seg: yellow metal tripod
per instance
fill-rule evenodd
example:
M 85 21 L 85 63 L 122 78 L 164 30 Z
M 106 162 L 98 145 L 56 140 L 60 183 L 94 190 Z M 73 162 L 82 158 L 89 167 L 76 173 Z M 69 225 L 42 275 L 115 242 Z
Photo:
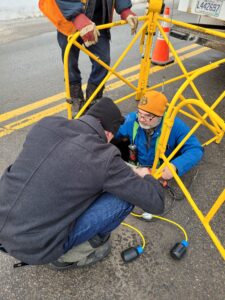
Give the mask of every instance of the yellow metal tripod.
M 130 43 L 112 67 L 110 67 L 93 54 L 86 48 L 78 43 L 79 31 L 68 38 L 68 44 L 65 52 L 64 61 L 64 70 L 66 93 L 66 98 L 70 100 L 70 94 L 68 68 L 68 58 L 71 47 L 74 45 L 108 70 L 108 74 L 101 83 L 76 116 L 76 118 L 80 117 L 110 77 L 112 74 L 118 78 L 131 88 L 132 92 L 129 94 L 114 101 L 119 103 L 134 96 L 138 101 L 146 91 L 158 88 L 171 83 L 184 79 L 184 81 L 169 104 L 167 113 L 164 119 L 161 136 L 158 145 L 152 170 L 152 175 L 156 178 L 161 177 L 161 171 L 166 165 L 170 169 L 176 181 L 189 203 L 193 209 L 223 258 L 225 259 L 225 250 L 222 244 L 210 226 L 210 222 L 224 202 L 225 200 L 225 189 L 221 192 L 219 196 L 215 201 L 208 213 L 204 216 L 179 176 L 170 165 L 171 160 L 181 148 L 187 140 L 201 126 L 205 126 L 214 136 L 204 143 L 203 146 L 207 146 L 213 142 L 220 143 L 225 133 L 225 122 L 215 111 L 215 109 L 225 97 L 225 90 L 209 107 L 194 82 L 196 78 L 216 68 L 225 63 L 225 58 L 197 69 L 190 72 L 187 71 L 178 54 L 162 28 L 159 21 L 164 21 L 200 32 L 225 38 L 225 34 L 220 32 L 191 25 L 178 21 L 170 19 L 166 19 L 159 15 L 163 4 L 161 0 L 151 0 L 149 6 L 147 15 L 138 18 L 142 24 L 139 30 Z M 157 29 L 160 31 L 174 57 L 177 64 L 180 68 L 182 74 L 166 81 L 150 87 L 148 87 L 148 82 L 151 66 L 150 52 L 152 47 L 153 36 Z M 142 54 L 139 76 L 138 85 L 136 86 L 129 81 L 116 70 L 128 53 L 132 47 L 140 37 L 140 50 Z M 181 113 L 196 122 L 194 126 L 179 145 L 174 150 L 169 157 L 165 157 L 165 151 L 172 126 L 177 113 Z M 103 25 L 97 27 L 99 30 L 116 26 L 122 26 L 126 25 L 126 21 L 120 21 Z M 185 98 L 183 94 L 187 87 L 191 87 L 194 93 L 195 97 L 189 99 Z M 72 119 L 71 105 L 67 102 L 68 110 L 68 118 Z M 157 169 L 159 159 L 163 160 L 163 164 Z M 204 112 L 200 114 L 199 110 Z

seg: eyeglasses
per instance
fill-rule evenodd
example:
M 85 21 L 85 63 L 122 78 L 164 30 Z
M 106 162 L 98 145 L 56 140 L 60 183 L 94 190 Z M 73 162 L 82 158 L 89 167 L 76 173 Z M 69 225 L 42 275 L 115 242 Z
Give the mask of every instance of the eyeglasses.
M 150 121 L 154 119 L 156 116 L 157 115 L 147 114 L 148 115 L 143 114 L 138 111 L 137 116 L 140 120 L 141 118 L 146 121 Z

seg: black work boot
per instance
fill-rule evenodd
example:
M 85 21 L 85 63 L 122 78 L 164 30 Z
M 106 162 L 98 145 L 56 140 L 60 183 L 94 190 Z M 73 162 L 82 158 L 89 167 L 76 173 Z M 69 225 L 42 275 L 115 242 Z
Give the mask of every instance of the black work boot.
M 111 250 L 110 235 L 108 235 L 103 238 L 97 235 L 90 240 L 72 248 L 57 260 L 47 265 L 49 268 L 57 270 L 66 270 L 74 268 L 82 267 L 91 265 L 98 262 L 105 258 L 109 254 Z
M 92 83 L 88 83 L 86 91 L 86 102 L 89 99 L 94 92 L 98 86 L 96 86 L 96 85 Z M 104 89 L 105 87 L 103 86 L 92 101 L 89 107 L 90 107 L 99 101 L 97 100 L 101 98 L 102 98 Z
M 85 102 L 83 93 L 82 89 L 81 84 L 72 84 L 74 85 L 70 85 L 70 90 L 71 100 L 67 101 L 71 104 L 72 104 L 72 117 L 74 118 L 78 111 L 81 109 Z

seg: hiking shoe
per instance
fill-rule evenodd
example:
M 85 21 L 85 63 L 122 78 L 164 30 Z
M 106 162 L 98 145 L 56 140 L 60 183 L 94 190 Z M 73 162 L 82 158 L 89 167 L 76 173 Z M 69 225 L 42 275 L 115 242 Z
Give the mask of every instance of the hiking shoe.
M 49 269 L 63 271 L 63 270 L 67 270 L 72 269 L 77 267 L 76 264 L 77 263 L 72 263 L 60 262 L 56 260 L 56 261 L 53 262 L 48 264 L 49 265 L 47 265 Z
M 97 263 L 97 262 L 102 260 L 110 254 L 111 250 L 111 244 L 108 240 L 107 242 L 103 244 L 104 245 L 98 247 L 95 252 L 93 252 L 85 258 L 84 259 L 77 262 L 77 267 L 82 267 L 91 265 Z
M 73 84 L 75 85 L 70 85 L 70 93 L 71 97 L 70 101 L 68 101 L 72 106 L 72 118 L 74 118 L 77 113 L 83 106 L 85 102 L 83 92 L 81 86 L 81 84 Z
M 107 241 L 97 247 L 93 247 L 89 241 L 87 241 L 71 249 L 59 258 L 58 260 L 48 264 L 48 267 L 55 270 L 66 270 L 75 268 L 88 266 L 98 262 L 99 261 L 103 260 L 106 256 L 108 256 L 111 250 L 111 244 L 109 238 Z
M 86 102 L 89 99 L 96 89 L 97 87 L 96 85 L 92 83 L 88 83 L 86 91 Z M 96 100 L 102 98 L 104 89 L 104 85 L 92 101 L 90 105 L 88 106 L 90 107 L 97 103 L 98 101 Z

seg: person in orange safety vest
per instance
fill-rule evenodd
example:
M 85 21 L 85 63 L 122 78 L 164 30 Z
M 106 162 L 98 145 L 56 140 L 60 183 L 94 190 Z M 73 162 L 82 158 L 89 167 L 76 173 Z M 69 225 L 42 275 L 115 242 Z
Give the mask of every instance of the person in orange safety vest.
M 113 10 L 115 9 L 118 14 L 120 14 L 122 20 L 127 20 L 131 28 L 131 34 L 135 34 L 138 24 L 138 19 L 135 13 L 131 11 L 132 4 L 130 0 L 91 0 L 87 1 L 63 0 L 39 0 L 39 5 L 40 9 L 51 21 L 57 27 L 57 37 L 58 43 L 62 51 L 62 58 L 63 60 L 65 50 L 67 43 L 67 39 L 68 35 L 72 34 L 78 30 L 80 31 L 80 36 L 77 40 L 80 44 L 84 44 L 91 52 L 97 56 L 108 65 L 110 65 L 110 33 L 108 29 L 98 31 L 95 25 L 99 25 L 111 22 L 113 17 Z M 73 114 L 82 107 L 85 102 L 84 95 L 82 89 L 82 79 L 78 64 L 80 50 L 76 46 L 72 46 L 69 57 L 69 76 L 71 100 Z M 92 64 L 91 72 L 88 81 L 86 92 L 86 100 L 89 99 L 92 94 L 104 78 L 108 71 L 94 60 L 90 59 Z M 104 86 L 96 96 L 93 102 L 102 97 L 104 88 Z

